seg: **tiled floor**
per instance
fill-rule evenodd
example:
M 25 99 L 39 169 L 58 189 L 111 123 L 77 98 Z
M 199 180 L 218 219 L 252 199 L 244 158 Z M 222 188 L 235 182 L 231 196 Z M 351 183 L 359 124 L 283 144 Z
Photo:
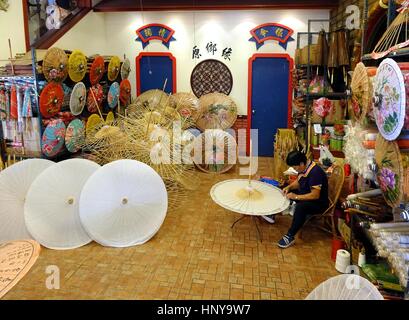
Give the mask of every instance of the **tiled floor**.
M 331 237 L 321 231 L 308 227 L 304 233 L 303 241 L 283 251 L 276 246 L 276 242 L 287 229 L 291 221 L 289 216 L 278 216 L 275 226 L 259 220 L 264 242 L 258 242 L 255 226 L 249 218 L 240 222 L 231 230 L 231 225 L 239 216 L 215 205 L 208 194 L 211 186 L 218 181 L 237 177 L 237 170 L 221 176 L 213 176 L 200 173 L 202 182 L 200 189 L 193 193 L 183 209 L 169 212 L 163 225 L 154 238 L 144 245 L 121 249 L 103 247 L 94 243 L 75 250 L 63 251 L 54 251 L 43 248 L 39 258 L 31 271 L 2 299 L 302 299 L 321 282 L 338 274 L 331 259 Z M 45 268 L 50 265 L 56 265 L 60 270 L 60 289 L 50 289 L 45 286 L 48 275 Z M 272 161 L 261 158 L 259 166 L 259 174 L 266 175 L 271 173 Z

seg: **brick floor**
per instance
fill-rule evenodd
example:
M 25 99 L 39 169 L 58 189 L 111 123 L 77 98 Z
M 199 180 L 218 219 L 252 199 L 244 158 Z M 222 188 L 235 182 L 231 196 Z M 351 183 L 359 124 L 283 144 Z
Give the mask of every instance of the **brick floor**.
M 263 237 L 263 242 L 258 241 L 255 227 L 251 219 L 244 219 L 231 230 L 231 224 L 238 218 L 237 214 L 228 211 L 214 204 L 208 193 L 212 185 L 219 181 L 238 177 L 238 167 L 225 175 L 207 175 L 199 172 L 202 183 L 199 189 L 193 192 L 184 207 L 168 213 L 166 220 L 157 234 L 146 244 L 129 248 L 109 248 L 93 243 L 78 249 L 66 251 L 56 251 L 43 248 L 39 258 L 31 271 L 2 299 L 302 299 L 321 282 L 338 274 L 331 259 L 331 238 L 325 233 L 310 227 L 303 233 L 303 241 L 283 251 L 277 247 L 276 243 L 289 226 L 292 218 L 285 216 L 278 216 L 275 225 L 270 225 L 263 220 L 258 221 Z M 46 288 L 46 268 L 49 264 L 60 267 L 60 289 L 50 290 Z M 269 175 L 272 171 L 272 159 L 259 159 L 259 175 Z

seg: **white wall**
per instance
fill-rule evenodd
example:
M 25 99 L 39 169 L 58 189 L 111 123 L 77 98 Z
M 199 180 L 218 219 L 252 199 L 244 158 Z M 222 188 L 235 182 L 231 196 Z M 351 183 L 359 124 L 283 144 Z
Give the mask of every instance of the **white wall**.
M 14 56 L 17 53 L 26 53 L 24 26 L 23 11 L 22 0 L 10 0 L 9 4 L 8 12 L 0 11 L 0 60 L 10 59 L 10 56 L 8 43 L 8 39 L 12 40 L 11 41 L 12 47 L 12 52 Z M 0 61 L 0 65 L 3 65 L 7 63 L 7 61 Z
M 308 30 L 308 19 L 329 19 L 329 10 L 257 10 L 253 11 L 217 11 L 179 12 L 146 12 L 90 13 L 54 45 L 66 49 L 81 49 L 87 54 L 99 53 L 105 55 L 117 55 L 121 57 L 125 54 L 131 61 L 132 72 L 130 76 L 134 95 L 136 91 L 135 64 L 135 58 L 141 52 L 171 52 L 177 59 L 177 92 L 190 92 L 190 75 L 196 64 L 206 59 L 213 58 L 224 62 L 231 70 L 233 77 L 233 89 L 230 95 L 235 101 L 239 109 L 239 114 L 247 114 L 248 59 L 255 53 L 289 53 L 293 58 L 296 47 L 296 41 L 290 42 L 286 51 L 274 41 L 267 41 L 264 46 L 257 50 L 254 42 L 247 41 L 251 38 L 250 30 L 263 23 L 280 23 L 288 26 L 296 31 L 293 37 L 297 38 L 296 32 L 303 32 Z M 142 26 L 151 23 L 162 23 L 175 30 L 174 37 L 176 41 L 171 42 L 169 51 L 160 41 L 152 41 L 143 51 L 141 43 L 135 41 L 136 35 L 135 31 Z M 211 41 L 217 44 L 218 50 L 214 56 L 205 51 L 206 44 Z M 223 59 L 221 53 L 224 47 L 231 47 L 233 52 L 231 56 L 231 61 Z M 202 55 L 200 60 L 192 60 L 192 49 L 195 44 L 199 47 Z

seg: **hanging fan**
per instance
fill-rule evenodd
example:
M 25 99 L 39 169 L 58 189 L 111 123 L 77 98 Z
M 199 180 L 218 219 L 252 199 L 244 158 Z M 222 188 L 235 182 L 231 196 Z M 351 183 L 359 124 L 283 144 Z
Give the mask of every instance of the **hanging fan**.
M 230 128 L 235 122 L 237 118 L 237 107 L 233 100 L 228 96 L 224 94 L 220 93 L 212 93 L 204 95 L 200 99 L 200 115 L 196 123 L 197 127 L 204 132 L 207 129 L 220 129 L 224 130 Z
M 28 159 L 14 164 L 0 172 L 0 242 L 21 239 L 30 239 L 32 238 L 26 229 L 24 218 L 24 204 L 28 190 L 35 179 L 42 171 L 54 164 L 52 161 L 44 159 Z
M 397 63 L 391 59 L 385 59 L 380 65 L 378 69 L 374 84 L 374 114 L 377 126 L 380 132 L 385 139 L 391 141 L 395 140 L 400 134 L 404 125 L 404 122 L 406 114 L 406 91 L 405 84 L 402 72 Z
M 283 191 L 278 188 L 266 183 L 254 180 L 250 181 L 246 179 L 237 179 L 233 180 L 228 180 L 218 183 L 212 187 L 210 194 L 214 202 L 226 209 L 234 212 L 248 215 L 259 216 L 272 214 L 276 214 L 282 212 L 288 208 L 290 202 L 284 195 Z
M 85 106 L 86 100 L 86 88 L 84 83 L 82 82 L 78 82 L 74 87 L 71 94 L 70 99 L 70 110 L 73 115 L 77 116 L 81 114 Z
M 17 241 L 7 242 L 0 244 L 0 299 L 16 285 L 29 271 L 35 263 L 41 250 L 40 244 L 33 240 L 19 240 Z
M 117 78 L 119 74 L 120 70 L 120 58 L 117 56 L 113 56 L 110 60 L 108 66 L 108 80 L 111 81 L 115 81 Z
M 115 120 L 114 114 L 111 110 L 107 115 L 106 118 L 105 123 L 108 124 L 112 124 Z
M 207 173 L 215 173 L 220 174 L 228 171 L 235 165 L 237 158 L 237 145 L 233 136 L 226 132 L 218 129 L 212 130 L 208 129 L 196 138 L 194 144 L 194 154 L 193 161 L 200 170 Z
M 68 58 L 65 52 L 57 47 L 54 47 L 47 50 L 47 52 L 44 57 L 42 67 L 44 76 L 48 82 L 63 82 L 67 78 L 68 72 Z
M 372 82 L 369 77 L 367 69 L 364 64 L 361 62 L 357 64 L 357 65 L 354 71 L 351 84 L 352 96 L 352 109 L 351 111 L 352 119 L 362 124 L 368 114 L 373 111 L 372 108 L 372 93 L 373 89 Z
M 87 59 L 85 55 L 79 50 L 74 50 L 70 55 L 68 61 L 68 72 L 69 76 L 72 81 L 77 82 L 82 81 L 86 73 L 87 69 Z
M 118 100 L 120 91 L 120 87 L 118 83 L 116 82 L 115 82 L 110 86 L 107 98 L 108 105 L 110 109 L 112 109 L 116 108 L 118 104 Z
M 83 122 L 79 119 L 74 119 L 76 120 L 71 121 L 69 125 L 67 127 L 65 137 L 65 145 L 68 151 L 72 153 L 74 153 L 80 150 L 80 146 L 83 144 L 85 135 L 85 130 Z
M 99 169 L 87 182 L 83 188 L 80 200 L 80 216 L 83 226 L 95 241 L 105 246 L 118 247 L 126 247 L 145 243 L 156 234 L 165 219 L 168 206 L 168 198 L 166 188 L 162 179 L 152 168 L 145 164 L 134 160 L 119 160 L 108 164 Z M 101 197 L 101 191 L 104 195 L 103 201 Z
M 104 58 L 101 56 L 96 56 L 93 61 L 90 68 L 89 75 L 91 85 L 95 85 L 96 84 L 100 81 L 103 76 L 105 72 L 105 67 Z
M 399 147 L 396 142 L 391 142 L 386 140 L 379 134 L 376 141 L 375 154 L 375 159 L 377 166 L 377 180 L 386 202 L 393 208 L 399 206 L 403 196 L 403 165 Z
M 101 109 L 102 103 L 104 99 L 104 95 L 103 88 L 100 84 L 96 84 L 90 88 L 87 98 L 87 108 L 90 113 L 93 113 L 98 112 L 98 107 L 100 111 Z M 93 95 L 91 92 L 92 89 Z M 97 105 L 95 102 L 96 99 Z
M 191 93 L 176 93 L 170 97 L 170 103 L 171 107 L 175 109 L 179 114 L 182 120 L 182 129 L 186 129 L 190 127 L 194 126 L 199 116 L 200 107 L 199 100 L 196 96 Z
M 124 79 L 128 79 L 131 69 L 130 66 L 130 61 L 127 57 L 122 64 L 121 69 L 121 79 L 124 80 Z
M 70 159 L 58 163 L 42 172 L 32 184 L 28 192 L 24 210 L 24 214 L 27 228 L 32 236 L 45 247 L 59 250 L 72 249 L 80 247 L 92 241 L 81 225 L 79 214 L 79 201 L 82 188 L 86 182 L 100 167 L 99 165 L 94 162 L 84 159 Z
M 97 128 L 103 123 L 103 119 L 98 115 L 96 114 L 92 114 L 88 119 L 86 125 L 86 136 L 87 138 L 91 137 L 96 134 L 95 133 L 96 128 Z
M 358 275 L 352 274 L 342 274 L 331 278 L 322 283 L 309 294 L 306 298 L 306 300 L 384 300 L 383 297 L 374 285 L 366 279 Z
M 128 105 L 130 101 L 131 95 L 131 84 L 129 80 L 127 79 L 125 79 L 121 81 L 120 86 L 120 93 L 119 98 L 121 102 L 122 105 Z
M 408 34 L 409 12 L 408 8 L 409 6 L 409 1 L 405 1 L 401 3 L 402 7 L 398 10 L 399 12 L 398 16 L 394 19 L 384 34 L 375 47 L 371 55 L 373 59 L 379 59 L 384 57 L 390 53 L 399 49 L 407 47 L 409 44 L 409 32 Z
M 43 133 L 42 140 L 42 153 L 49 158 L 55 157 L 57 155 L 61 152 L 64 146 L 64 142 L 65 134 L 66 127 L 62 119 L 57 119 L 55 120 L 51 120 L 47 126 Z
M 64 92 L 63 88 L 60 84 L 56 83 L 48 83 L 44 88 L 41 93 L 40 98 L 40 109 L 41 115 L 45 118 L 49 118 L 55 116 L 61 109 L 64 99 Z

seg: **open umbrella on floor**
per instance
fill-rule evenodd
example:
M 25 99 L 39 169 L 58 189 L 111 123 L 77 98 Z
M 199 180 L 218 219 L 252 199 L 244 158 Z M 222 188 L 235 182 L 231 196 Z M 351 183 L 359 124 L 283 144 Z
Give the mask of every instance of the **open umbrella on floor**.
M 46 169 L 55 164 L 53 161 L 42 159 L 28 159 L 16 163 L 4 170 L 0 172 L 0 242 L 21 239 L 32 239 L 26 228 L 24 218 L 24 205 L 27 193 L 32 183 L 37 177 L 42 172 Z
M 93 240 L 105 246 L 118 247 L 125 247 L 142 244 L 154 236 L 161 226 L 165 218 L 168 206 L 168 198 L 165 185 L 161 177 L 149 166 L 135 160 L 118 160 L 105 165 L 89 178 L 82 191 L 80 201 L 80 217 L 84 227 Z
M 90 176 L 101 167 L 96 163 L 85 159 L 70 159 L 58 163 L 42 172 L 32 184 L 28 192 L 24 210 L 24 214 L 27 228 L 32 236 L 40 243 L 44 246 L 51 249 L 74 249 L 89 243 L 91 239 L 82 227 L 79 215 L 79 200 L 82 188 Z

